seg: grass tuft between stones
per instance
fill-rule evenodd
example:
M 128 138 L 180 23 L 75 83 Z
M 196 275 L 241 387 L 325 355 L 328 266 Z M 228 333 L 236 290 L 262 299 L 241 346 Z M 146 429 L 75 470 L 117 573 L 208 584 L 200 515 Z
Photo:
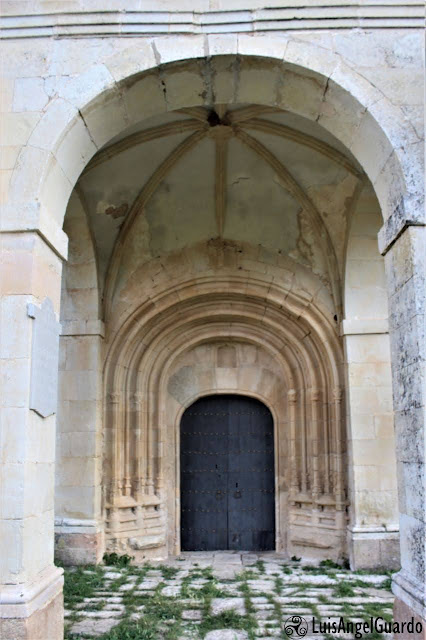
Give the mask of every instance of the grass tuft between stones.
M 387 621 L 392 621 L 392 603 L 386 593 L 390 585 L 390 572 L 351 572 L 331 561 L 325 561 L 320 567 L 279 561 L 269 565 L 269 560 L 259 560 L 235 575 L 235 579 L 220 579 L 212 566 L 202 567 L 192 563 L 183 570 L 174 566 L 148 563 L 142 566 L 113 564 L 110 568 L 89 566 L 65 568 L 64 606 L 68 609 L 64 640 L 80 640 L 92 638 L 82 630 L 82 622 L 87 621 L 87 629 L 104 619 L 104 627 L 108 630 L 108 621 L 113 617 L 111 629 L 98 636 L 99 640 L 202 640 L 208 632 L 222 629 L 245 630 L 250 640 L 258 640 L 269 636 L 272 629 L 284 634 L 283 626 L 290 613 L 301 611 L 301 615 L 311 615 L 326 620 L 328 607 L 332 613 L 337 609 L 346 620 L 382 616 Z M 245 614 L 238 608 L 231 608 L 214 615 L 213 601 L 235 597 L 244 600 Z M 369 640 L 378 640 L 383 637 L 375 632 L 363 637 Z M 79 633 L 71 633 L 75 623 L 79 624 Z M 152 587 L 144 588 L 142 582 L 152 581 Z M 371 579 L 373 575 L 383 575 L 383 580 Z M 323 575 L 326 580 L 318 580 L 317 575 Z

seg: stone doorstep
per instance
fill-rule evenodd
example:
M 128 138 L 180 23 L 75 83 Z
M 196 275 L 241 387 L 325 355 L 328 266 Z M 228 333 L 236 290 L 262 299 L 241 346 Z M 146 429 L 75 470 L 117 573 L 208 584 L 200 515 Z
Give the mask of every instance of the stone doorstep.
M 259 557 L 258 554 L 250 553 L 243 554 L 245 553 L 243 553 L 241 557 L 243 563 L 254 563 L 254 564 L 258 561 Z
M 197 560 L 201 558 L 212 558 L 216 555 L 216 551 L 182 551 L 180 555 L 181 558 L 193 560 Z
M 195 563 L 191 563 L 189 564 L 190 568 L 194 570 L 199 569 L 207 568 L 208 567 L 212 567 L 213 565 L 212 561 L 207 559 L 205 560 L 199 560 Z
M 214 567 L 213 570 L 213 576 L 218 579 L 221 580 L 234 580 L 238 572 L 238 569 L 233 567 L 223 568 Z
M 239 556 L 235 556 L 231 555 L 231 556 L 225 558 L 219 557 L 215 557 L 213 561 L 213 568 L 226 568 L 230 566 L 236 566 L 241 569 L 243 568 L 241 557 Z

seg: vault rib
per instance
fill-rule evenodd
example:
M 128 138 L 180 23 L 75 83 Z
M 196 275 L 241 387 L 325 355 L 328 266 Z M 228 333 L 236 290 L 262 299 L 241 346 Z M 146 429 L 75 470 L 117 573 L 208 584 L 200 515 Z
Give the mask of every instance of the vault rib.
M 125 219 L 115 242 L 106 278 L 104 300 L 104 316 L 106 319 L 109 315 L 116 280 L 124 249 L 126 239 L 135 221 L 164 178 L 180 159 L 194 147 L 205 135 L 205 128 L 197 131 L 180 143 L 166 158 L 154 172 L 145 184 L 135 199 L 131 209 Z
M 207 119 L 209 111 L 202 107 L 190 107 L 186 108 L 182 108 L 177 111 L 181 113 L 190 116 L 190 117 L 199 121 L 203 123 L 207 123 Z
M 162 138 L 167 136 L 194 130 L 203 130 L 198 120 L 193 119 L 185 121 L 175 121 L 132 134 L 114 144 L 110 145 L 98 153 L 89 163 L 83 171 L 83 175 L 115 156 L 133 147 L 153 140 Z
M 243 107 L 232 112 L 228 112 L 227 117 L 228 122 L 232 124 L 237 124 L 242 122 L 253 118 L 264 113 L 276 113 L 280 111 L 279 109 L 272 107 L 268 106 L 256 105 L 251 105 L 249 106 Z
M 321 243 L 324 256 L 326 260 L 332 288 L 333 296 L 336 308 L 340 314 L 342 308 L 339 281 L 340 281 L 337 260 L 332 242 L 327 229 L 318 211 L 313 203 L 305 192 L 288 170 L 274 154 L 267 149 L 264 145 L 237 126 L 233 126 L 234 134 L 240 141 L 250 148 L 272 167 L 275 172 L 282 181 L 288 191 L 299 203 L 304 211 L 309 215 L 314 230 Z
M 227 111 L 227 105 L 222 103 L 221 104 L 217 104 L 215 107 L 216 112 L 218 115 L 220 120 L 222 120 L 224 117 Z
M 227 139 L 219 138 L 216 141 L 215 185 L 215 201 L 216 219 L 219 237 L 222 237 L 224 228 L 226 212 L 226 181 L 227 161 L 228 143 Z
M 346 156 L 326 143 L 315 138 L 309 135 L 291 128 L 284 125 L 257 118 L 245 120 L 242 126 L 245 128 L 256 130 L 261 132 L 279 136 L 311 148 L 344 167 L 349 172 L 359 178 L 363 175 L 353 165 L 346 157 Z

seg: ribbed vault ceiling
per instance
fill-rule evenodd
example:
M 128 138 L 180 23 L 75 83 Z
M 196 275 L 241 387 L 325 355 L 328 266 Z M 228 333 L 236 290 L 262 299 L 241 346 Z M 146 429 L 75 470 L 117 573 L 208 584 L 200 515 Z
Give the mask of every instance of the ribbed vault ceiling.
M 165 252 L 181 248 L 201 239 L 215 237 L 251 242 L 294 257 L 308 260 L 313 248 L 303 249 L 300 239 L 302 225 L 308 242 L 320 248 L 325 270 L 330 274 L 338 272 L 344 242 L 345 210 L 362 175 L 353 157 L 317 125 L 275 109 L 254 105 L 232 106 L 216 105 L 209 109 L 201 107 L 188 108 L 159 117 L 123 133 L 94 157 L 79 180 L 77 190 L 87 210 L 97 248 L 101 279 L 106 278 L 107 294 L 111 295 L 121 272 L 137 260 L 148 260 Z M 342 215 L 342 226 L 337 220 Z

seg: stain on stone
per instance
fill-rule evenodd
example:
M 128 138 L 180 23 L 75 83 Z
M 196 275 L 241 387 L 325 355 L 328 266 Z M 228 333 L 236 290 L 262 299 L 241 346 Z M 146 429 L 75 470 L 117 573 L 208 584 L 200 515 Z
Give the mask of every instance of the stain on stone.
M 123 217 L 127 214 L 129 207 L 127 203 L 124 203 L 117 207 L 112 206 L 108 207 L 105 211 L 105 214 L 110 216 L 115 219 Z

